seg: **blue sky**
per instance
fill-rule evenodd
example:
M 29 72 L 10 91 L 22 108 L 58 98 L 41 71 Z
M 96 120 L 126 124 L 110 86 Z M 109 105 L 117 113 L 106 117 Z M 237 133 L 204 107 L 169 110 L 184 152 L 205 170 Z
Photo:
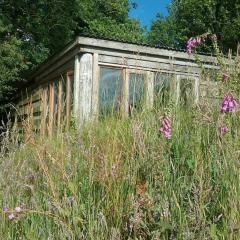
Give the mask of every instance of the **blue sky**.
M 146 26 L 149 28 L 151 24 L 152 20 L 154 20 L 156 16 L 156 14 L 160 12 L 161 13 L 164 15 L 167 15 L 167 7 L 170 2 L 170 0 L 135 0 L 138 6 L 137 9 L 134 9 L 130 11 L 129 16 L 140 20 L 142 26 Z

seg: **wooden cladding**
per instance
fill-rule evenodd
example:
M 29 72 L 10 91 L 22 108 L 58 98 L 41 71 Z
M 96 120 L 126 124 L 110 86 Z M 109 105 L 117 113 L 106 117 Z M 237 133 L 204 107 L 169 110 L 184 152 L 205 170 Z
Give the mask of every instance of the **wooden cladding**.
M 33 91 L 30 96 L 26 94 L 23 101 L 22 99 L 17 106 L 18 127 L 26 132 L 25 126 L 28 122 L 28 128 L 31 128 L 31 131 L 40 132 L 41 136 L 47 135 L 51 137 L 54 133 L 58 133 L 63 131 L 70 126 L 70 122 L 73 105 L 73 91 L 74 86 L 73 73 L 74 72 L 70 71 L 56 78 L 44 85 Z
M 47 123 L 47 128 L 46 130 L 43 124 L 41 131 L 44 135 L 47 133 L 50 137 L 54 133 L 58 133 L 63 131 L 70 126 L 71 113 L 73 108 L 73 86 L 74 88 L 73 81 L 73 73 L 66 73 L 65 75 L 61 75 L 61 77 L 53 80 L 44 88 L 44 94 L 46 99 L 49 99 L 49 101 L 44 101 L 43 106 L 44 118 L 42 122 L 45 124 Z

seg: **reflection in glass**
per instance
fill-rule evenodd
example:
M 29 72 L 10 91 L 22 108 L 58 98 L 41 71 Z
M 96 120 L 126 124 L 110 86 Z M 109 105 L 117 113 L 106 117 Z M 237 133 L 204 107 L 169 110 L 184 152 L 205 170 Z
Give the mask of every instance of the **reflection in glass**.
M 159 72 L 155 74 L 154 81 L 154 101 L 155 105 L 161 105 L 166 106 L 169 102 L 171 98 L 171 93 L 173 86 L 173 74 L 165 73 L 161 73 Z
M 119 110 L 122 96 L 122 72 L 120 69 L 108 68 L 101 68 L 100 71 L 99 95 L 99 113 L 104 115 L 109 113 L 114 112 Z
M 145 85 L 144 83 L 145 75 L 143 74 L 134 73 L 130 73 L 129 78 L 130 83 L 129 90 L 129 99 L 130 111 L 134 110 L 132 109 L 136 109 L 138 110 L 142 109 L 144 100 L 144 89 Z

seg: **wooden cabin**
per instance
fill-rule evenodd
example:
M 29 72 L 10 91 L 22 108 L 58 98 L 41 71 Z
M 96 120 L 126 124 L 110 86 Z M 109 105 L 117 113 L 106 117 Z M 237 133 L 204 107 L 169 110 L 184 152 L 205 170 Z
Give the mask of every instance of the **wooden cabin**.
M 184 102 L 197 103 L 208 94 L 207 91 L 211 91 L 216 87 L 214 82 L 211 87 L 205 80 L 201 79 L 201 70 L 193 56 L 189 56 L 186 52 L 167 48 L 155 48 L 147 46 L 108 40 L 85 37 L 78 37 L 59 53 L 55 55 L 42 64 L 28 79 L 28 87 L 22 91 L 17 104 L 17 113 L 20 126 L 25 119 L 31 117 L 34 130 L 38 131 L 44 134 L 52 135 L 54 131 L 69 127 L 72 116 L 78 128 L 85 122 L 113 111 L 118 112 L 126 116 L 135 109 L 144 107 L 151 108 L 158 102 L 166 102 L 167 99 L 176 102 Z M 207 55 L 198 55 L 199 60 L 205 69 L 217 69 L 216 58 Z

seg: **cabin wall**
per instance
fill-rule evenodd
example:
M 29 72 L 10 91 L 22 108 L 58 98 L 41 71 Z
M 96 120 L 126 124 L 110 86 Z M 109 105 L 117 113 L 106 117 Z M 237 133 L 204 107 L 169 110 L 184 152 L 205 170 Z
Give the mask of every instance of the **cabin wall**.
M 39 81 L 39 84 L 35 83 L 35 85 L 28 88 L 21 92 L 21 96 L 19 96 L 20 102 L 19 100 L 16 106 L 16 118 L 15 122 L 20 130 L 26 132 L 32 131 L 45 135 L 52 136 L 53 132 L 61 132 L 66 129 L 70 126 L 71 117 L 73 108 L 73 104 L 74 88 L 73 90 L 74 75 L 73 66 L 69 66 L 67 71 L 65 68 L 64 71 L 59 72 L 58 70 L 53 74 L 51 79 L 47 76 Z
M 211 96 L 217 97 L 217 85 L 208 79 L 204 79 L 201 75 L 201 69 L 192 59 L 188 58 L 186 54 L 180 53 L 171 53 L 164 50 L 162 55 L 157 55 L 152 48 L 145 53 L 127 50 L 113 50 L 112 47 L 103 47 L 87 45 L 83 45 L 71 52 L 72 55 L 67 54 L 66 60 L 61 58 L 55 65 L 52 61 L 50 68 L 45 67 L 45 72 L 38 71 L 35 75 L 31 86 L 22 96 L 17 106 L 18 126 L 23 129 L 28 127 L 42 135 L 46 135 L 51 136 L 55 133 L 62 132 L 70 127 L 72 116 L 79 130 L 85 122 L 95 120 L 112 113 L 116 113 L 122 116 L 127 116 L 146 107 L 150 109 L 162 105 L 167 105 L 169 102 L 183 104 L 196 104 Z M 203 64 L 205 68 L 215 72 L 219 67 L 207 58 Z
M 177 60 L 172 57 L 166 58 L 166 56 L 158 57 L 150 55 L 142 55 L 126 53 L 116 51 L 114 52 L 108 49 L 85 48 L 81 48 L 85 53 L 81 54 L 78 59 L 78 79 L 76 82 L 78 95 L 75 99 L 75 115 L 79 129 L 85 121 L 92 120 L 114 112 L 124 116 L 131 115 L 134 109 L 140 105 L 145 108 L 151 108 L 163 103 L 157 103 L 159 96 L 165 101 L 166 95 L 174 103 L 186 104 L 186 102 L 191 102 L 191 104 L 196 104 L 201 102 L 208 98 L 216 98 L 218 94 L 218 89 L 215 83 L 208 80 L 203 79 L 201 75 L 201 70 L 199 66 L 191 60 L 178 58 Z M 215 63 L 211 65 L 209 62 L 204 64 L 205 68 L 215 72 L 218 68 Z M 215 86 L 209 92 L 208 86 Z M 89 89 L 87 94 L 85 88 Z M 162 90 L 167 91 L 163 94 Z M 164 88 L 159 90 L 156 88 Z M 89 105 L 91 103 L 91 110 Z

